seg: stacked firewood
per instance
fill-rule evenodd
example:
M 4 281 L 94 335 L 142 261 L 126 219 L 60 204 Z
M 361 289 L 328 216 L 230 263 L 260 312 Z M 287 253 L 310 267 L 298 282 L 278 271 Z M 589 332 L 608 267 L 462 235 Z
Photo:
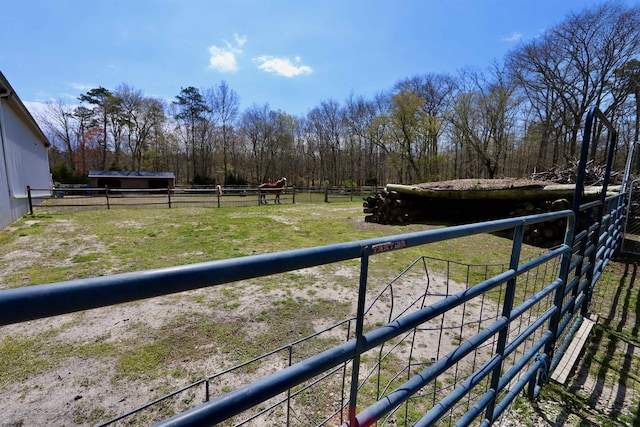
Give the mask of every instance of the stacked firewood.
M 403 225 L 422 222 L 441 221 L 448 224 L 465 223 L 491 219 L 529 215 L 562 210 L 570 208 L 570 202 L 565 199 L 554 200 L 534 199 L 526 201 L 517 200 L 501 201 L 493 200 L 489 203 L 479 200 L 455 200 L 422 198 L 384 189 L 373 196 L 366 197 L 363 204 L 366 222 L 388 225 Z M 561 243 L 564 237 L 566 223 L 564 218 L 535 225 L 527 226 L 525 230 L 525 241 L 534 245 L 547 246 Z
M 410 200 L 400 197 L 399 193 L 393 191 L 389 191 L 385 188 L 373 196 L 366 197 L 363 204 L 365 216 L 365 222 L 382 224 L 399 225 L 411 223 L 413 214 L 416 213 L 416 209 L 411 206 Z
M 525 226 L 524 231 L 524 241 L 529 244 L 542 247 L 549 247 L 557 245 L 563 242 L 566 229 L 566 221 L 563 217 L 552 221 Z M 517 205 L 509 213 L 509 217 L 514 217 L 551 212 L 559 211 L 571 208 L 571 203 L 566 199 L 558 199 L 553 201 L 545 200 L 528 201 Z
M 569 161 L 565 166 L 555 166 L 545 171 L 533 173 L 532 178 L 536 180 L 544 181 L 548 181 L 560 184 L 569 184 L 576 183 L 579 161 Z M 592 161 L 588 161 L 585 168 L 585 180 L 584 185 L 602 185 L 604 181 L 606 170 L 606 165 L 597 165 Z M 618 171 L 611 171 L 610 176 L 610 184 L 619 184 L 622 178 Z

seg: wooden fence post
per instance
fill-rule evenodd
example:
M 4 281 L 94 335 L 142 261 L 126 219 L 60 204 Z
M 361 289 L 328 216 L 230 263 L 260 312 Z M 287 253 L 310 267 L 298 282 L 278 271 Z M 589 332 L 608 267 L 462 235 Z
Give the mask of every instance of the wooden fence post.
M 295 194 L 296 194 L 295 190 L 295 186 L 292 186 L 292 204 L 295 204 Z
M 329 191 L 328 186 L 325 186 L 324 202 L 327 203 L 328 203 L 329 199 L 328 201 L 328 197 Z
M 107 206 L 108 211 L 110 208 L 109 191 L 108 185 L 107 187 L 105 184 L 105 194 Z
M 168 202 L 168 207 L 170 210 L 172 206 L 171 201 L 171 196 L 172 190 L 171 188 L 167 188 Z

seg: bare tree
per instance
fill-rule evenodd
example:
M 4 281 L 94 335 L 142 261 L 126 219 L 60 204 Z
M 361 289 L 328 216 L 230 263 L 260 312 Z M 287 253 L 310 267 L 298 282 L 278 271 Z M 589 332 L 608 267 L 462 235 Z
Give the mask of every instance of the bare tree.
M 456 96 L 454 108 L 449 117 L 456 137 L 463 150 L 476 156 L 488 178 L 495 178 L 501 165 L 506 163 L 506 154 L 515 139 L 514 131 L 519 100 L 514 94 L 515 86 L 501 68 L 494 66 L 488 75 L 477 71 L 467 71 L 463 73 L 462 81 L 464 85 L 461 93 Z M 471 178 L 475 173 L 471 168 Z
M 237 119 L 238 115 L 240 100 L 238 94 L 227 85 L 226 81 L 223 80 L 218 86 L 208 90 L 205 94 L 206 101 L 210 111 L 213 113 L 215 121 L 220 129 L 221 143 L 223 154 L 223 161 L 224 179 L 228 179 L 229 169 L 229 154 L 234 152 L 233 142 L 234 140 L 233 136 L 234 124 Z
M 541 163 L 546 157 L 550 139 L 561 146 L 561 154 L 565 161 L 575 157 L 578 137 L 582 124 L 583 116 L 591 105 L 598 105 L 609 117 L 620 104 L 612 95 L 608 83 L 616 71 L 640 52 L 640 6 L 627 7 L 621 2 L 609 1 L 577 13 L 570 14 L 566 20 L 534 40 L 515 49 L 507 58 L 507 62 L 516 79 L 523 88 L 543 127 L 540 157 Z M 559 160 L 555 154 L 553 160 Z
M 265 182 L 276 179 L 287 172 L 293 170 L 293 166 L 283 159 L 293 149 L 294 137 L 294 118 L 280 111 L 274 111 L 270 109 L 268 104 L 258 106 L 254 104 L 251 108 L 244 112 L 241 119 L 243 133 L 248 141 L 253 165 L 255 182 Z
M 348 160 L 350 167 L 350 173 L 356 184 L 361 185 L 368 181 L 376 181 L 379 175 L 380 161 L 376 146 L 371 139 L 370 130 L 377 113 L 374 102 L 368 101 L 363 96 L 355 97 L 352 95 L 346 100 L 345 111 L 345 123 L 347 127 L 346 132 L 349 145 L 349 153 Z
M 268 116 L 269 108 L 268 104 L 261 106 L 254 105 L 242 114 L 241 120 L 243 133 L 248 143 L 253 167 L 253 179 L 255 182 L 262 181 L 264 175 L 266 152 L 266 141 L 268 133 Z
M 323 175 L 322 179 L 326 180 L 335 185 L 341 184 L 342 180 L 342 147 L 344 127 L 344 111 L 335 100 L 330 100 L 326 101 L 322 101 L 319 106 L 311 110 L 307 117 L 319 145 L 320 152 L 321 168 Z
M 420 107 L 424 122 L 424 144 L 422 148 L 424 151 L 420 153 L 420 165 L 422 178 L 430 180 L 439 176 L 439 151 L 441 140 L 445 127 L 445 114 L 450 109 L 457 84 L 454 78 L 446 74 L 436 74 L 435 73 L 412 77 L 401 81 L 396 84 L 394 89 L 395 93 L 405 90 L 411 91 L 419 96 L 423 103 Z
M 425 102 L 417 93 L 409 90 L 404 89 L 392 96 L 392 104 L 388 113 L 389 123 L 388 129 L 389 141 L 393 146 L 398 147 L 394 151 L 399 155 L 396 166 L 400 172 L 401 182 L 423 182 L 425 178 L 422 173 L 422 166 L 427 150 L 430 118 L 421 107 Z
M 620 82 L 622 99 L 626 99 L 626 97 L 632 95 L 634 98 L 634 108 L 635 112 L 634 117 L 634 124 L 633 141 L 631 146 L 637 146 L 640 135 L 640 62 L 636 59 L 632 59 L 617 70 L 615 72 L 615 79 Z M 637 158 L 636 171 L 640 171 L 640 155 L 636 152 Z
M 78 124 L 77 119 L 74 113 L 74 107 L 59 100 L 47 103 L 45 111 L 38 115 L 38 119 L 45 129 L 54 146 L 58 146 L 65 154 L 65 163 L 71 170 L 75 170 L 75 154 L 78 144 Z
M 306 185 L 315 186 L 319 181 L 319 155 L 313 134 L 310 128 L 310 125 L 307 119 L 303 118 L 295 118 L 293 125 L 293 149 L 296 155 L 295 166 L 295 174 L 291 174 L 291 178 L 300 185 Z

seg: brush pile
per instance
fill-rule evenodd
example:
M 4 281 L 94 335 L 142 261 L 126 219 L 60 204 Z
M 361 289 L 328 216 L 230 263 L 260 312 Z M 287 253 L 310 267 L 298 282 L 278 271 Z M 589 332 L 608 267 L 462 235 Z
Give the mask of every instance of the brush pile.
M 565 166 L 555 166 L 545 171 L 532 174 L 532 178 L 536 180 L 553 182 L 559 184 L 569 184 L 576 183 L 579 160 L 569 161 Z M 584 185 L 603 185 L 606 171 L 606 165 L 595 165 L 593 161 L 589 161 L 586 165 L 585 172 L 585 180 Z M 621 183 L 622 177 L 620 173 L 616 171 L 611 171 L 610 175 L 610 185 Z

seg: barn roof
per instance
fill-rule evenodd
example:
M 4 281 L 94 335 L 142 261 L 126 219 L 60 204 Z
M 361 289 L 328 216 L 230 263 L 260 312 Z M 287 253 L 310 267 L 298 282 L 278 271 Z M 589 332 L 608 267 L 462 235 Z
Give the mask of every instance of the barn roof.
M 17 95 L 2 72 L 0 70 L 0 98 L 6 98 L 8 101 L 14 108 L 19 117 L 31 128 L 41 141 L 45 147 L 49 147 L 51 145 L 39 126 L 31 114 Z
M 89 178 L 154 178 L 175 179 L 174 173 L 170 172 L 155 172 L 133 171 L 105 171 L 91 170 L 87 173 Z

